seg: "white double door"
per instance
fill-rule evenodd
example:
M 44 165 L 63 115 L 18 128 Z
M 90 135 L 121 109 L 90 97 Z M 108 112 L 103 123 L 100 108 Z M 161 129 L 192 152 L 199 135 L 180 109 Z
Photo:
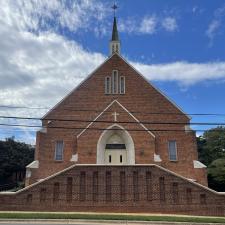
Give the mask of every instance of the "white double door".
M 127 150 L 123 149 L 105 149 L 105 164 L 127 164 Z

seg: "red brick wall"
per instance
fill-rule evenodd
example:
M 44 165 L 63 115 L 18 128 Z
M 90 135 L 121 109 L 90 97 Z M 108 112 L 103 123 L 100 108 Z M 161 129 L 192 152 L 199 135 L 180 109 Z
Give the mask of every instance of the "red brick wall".
M 175 122 L 184 123 L 189 123 L 189 118 L 185 115 L 145 80 L 121 58 L 117 55 L 114 55 L 100 67 L 83 83 L 44 118 L 48 120 L 55 119 L 92 120 L 114 100 L 116 99 L 131 112 L 143 112 L 141 113 L 133 113 L 138 120 L 156 123 L 171 123 Z M 154 139 L 145 131 L 129 131 L 134 141 L 136 153 L 136 163 L 154 163 L 153 159 L 154 153 L 160 154 L 162 161 L 160 165 L 186 177 L 194 179 L 203 184 L 207 183 L 203 175 L 202 169 L 193 169 L 193 160 L 197 160 L 197 151 L 195 137 L 193 132 L 185 133 L 184 129 L 184 125 L 154 124 L 144 124 L 148 129 L 152 130 L 156 138 Z M 79 163 L 96 163 L 96 144 L 102 132 L 95 130 L 89 130 L 82 135 L 77 141 L 76 147 L 76 136 L 81 132 L 83 128 L 87 126 L 89 122 L 61 121 L 52 121 L 48 126 L 48 130 L 46 134 L 39 134 L 37 140 L 37 147 L 36 158 L 40 163 L 40 167 L 32 174 L 31 183 L 37 179 L 44 178 L 71 165 L 70 159 L 75 150 L 78 153 Z M 119 75 L 125 76 L 126 82 L 126 94 L 122 95 L 105 95 L 105 89 L 104 85 L 105 77 L 111 75 L 113 69 L 119 70 Z M 114 123 L 112 113 L 115 109 L 119 113 L 118 120 L 120 122 L 126 121 L 130 122 L 135 121 L 115 102 L 110 109 L 99 118 L 99 120 L 107 120 L 111 123 L 94 123 L 91 128 L 105 128 Z M 54 162 L 54 144 L 56 140 L 63 140 L 65 145 L 64 152 L 64 160 L 61 162 Z M 168 140 L 176 140 L 178 149 L 178 162 L 172 162 L 168 161 Z M 121 125 L 127 129 L 142 129 L 138 124 L 122 123 Z M 54 129 L 49 127 L 68 127 L 76 129 Z M 169 131 L 162 132 L 153 130 L 174 130 L 174 129 L 182 131 Z M 44 120 L 42 124 L 47 125 L 47 121 Z M 80 110 L 92 110 L 90 111 L 78 111 Z M 162 114 L 151 114 L 156 112 Z M 172 114 L 164 114 L 168 112 Z
M 219 216 L 225 216 L 225 195 L 214 192 L 195 183 L 189 181 L 165 170 L 155 165 L 149 166 L 116 166 L 78 165 L 70 169 L 49 179 L 14 194 L 0 194 L 0 210 L 27 211 L 60 211 L 117 212 L 124 213 L 128 212 L 157 213 L 167 213 L 196 215 Z M 95 182 L 93 177 L 95 175 Z

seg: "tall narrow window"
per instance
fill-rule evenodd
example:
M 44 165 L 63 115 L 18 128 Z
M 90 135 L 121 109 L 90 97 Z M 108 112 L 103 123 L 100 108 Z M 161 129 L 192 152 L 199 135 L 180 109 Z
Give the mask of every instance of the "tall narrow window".
M 56 141 L 55 148 L 55 160 L 58 161 L 62 161 L 63 159 L 63 145 L 64 145 L 62 140 L 58 141 Z
M 168 144 L 169 158 L 170 161 L 177 161 L 177 148 L 176 141 L 169 141 Z
M 92 187 L 93 193 L 93 201 L 98 201 L 98 171 L 94 171 L 96 172 L 93 172 L 93 189 Z
M 174 182 L 172 185 L 172 189 L 173 199 L 173 203 L 178 203 L 179 198 L 177 197 L 179 197 L 178 194 L 178 183 Z
M 146 185 L 147 199 L 148 201 L 152 201 L 152 181 L 151 172 L 147 171 L 146 174 Z
M 111 94 L 111 77 L 105 77 L 105 94 Z
M 112 199 L 112 195 L 111 190 L 112 192 L 111 187 L 112 189 L 111 184 L 111 171 L 107 171 L 106 174 L 106 201 L 111 201 Z
M 125 77 L 124 76 L 120 76 L 120 94 L 125 94 Z
M 67 202 L 71 202 L 72 200 L 72 186 L 73 178 L 71 177 L 67 177 L 67 181 L 66 194 L 66 198 Z
M 116 51 L 118 54 L 118 43 L 116 46 Z
M 125 173 L 126 172 L 122 171 L 120 173 L 120 201 L 122 202 L 126 200 L 126 184 L 125 177 Z
M 53 191 L 53 202 L 58 202 L 59 200 L 59 184 L 57 181 L 55 184 L 54 182 Z
M 112 160 L 112 156 L 110 155 L 109 155 L 109 162 L 110 164 Z
M 160 201 L 163 202 L 165 201 L 165 188 L 164 177 L 160 177 L 159 180 L 159 190 L 160 194 L 159 192 L 160 197 Z
M 117 70 L 113 70 L 112 77 L 112 93 L 114 94 L 118 94 L 118 71 Z
M 115 51 L 115 47 L 113 43 L 112 48 L 112 53 L 116 52 Z
M 139 199 L 139 194 L 138 179 L 138 173 L 139 172 L 135 171 L 133 173 L 133 191 L 134 201 L 138 201 Z
M 80 174 L 80 185 L 79 196 L 79 200 L 81 201 L 85 201 L 86 197 L 86 173 L 82 171 Z

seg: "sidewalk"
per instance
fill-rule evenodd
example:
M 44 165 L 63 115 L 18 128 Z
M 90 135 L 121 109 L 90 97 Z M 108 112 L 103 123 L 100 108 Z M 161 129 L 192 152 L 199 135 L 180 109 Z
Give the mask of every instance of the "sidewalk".
M 66 224 L 86 225 L 95 225 L 102 224 L 107 225 L 120 224 L 124 224 L 129 225 L 127 224 L 134 225 L 148 225 L 146 224 L 155 225 L 214 225 L 216 224 L 221 225 L 225 225 L 225 223 L 203 223 L 183 222 L 170 222 L 150 221 L 136 221 L 116 220 L 86 220 L 76 219 L 72 220 L 58 219 L 25 219 L 27 220 L 21 219 L 0 219 L 0 224 L 21 224 L 19 225 L 32 224 L 36 225 L 39 224 L 46 224 L 44 225 L 53 224 L 61 225 Z

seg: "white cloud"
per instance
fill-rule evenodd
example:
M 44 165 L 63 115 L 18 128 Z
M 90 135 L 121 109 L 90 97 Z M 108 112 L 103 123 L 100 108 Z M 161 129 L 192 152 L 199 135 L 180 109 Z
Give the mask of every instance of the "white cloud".
M 214 17 L 212 21 L 210 22 L 206 31 L 206 34 L 210 40 L 210 45 L 214 44 L 213 43 L 213 41 L 215 37 L 219 32 L 222 27 L 223 22 L 224 24 L 225 12 L 225 5 L 223 5 L 223 6 L 215 10 L 214 15 Z
M 73 87 L 77 85 L 87 74 L 103 61 L 105 57 L 98 53 L 93 53 L 85 51 L 82 47 L 75 42 L 71 42 L 56 34 L 50 33 L 43 33 L 38 36 L 28 32 L 18 33 L 12 31 L 4 32 L 0 31 L 0 33 L 3 41 L 0 44 L 0 48 L 5 50 L 0 53 L 0 62 L 5 62 L 0 64 L 0 88 L 5 91 L 0 95 L 0 102 L 10 105 L 34 105 L 35 100 L 39 105 L 46 106 L 52 100 L 56 101 Z M 45 99 L 46 93 L 50 99 Z
M 49 30 L 54 30 L 55 32 L 61 29 L 67 29 L 71 32 L 76 32 L 78 29 L 87 30 L 87 31 L 96 29 L 100 25 L 103 23 L 97 23 L 103 21 L 108 16 L 110 8 L 103 1 L 85 0 L 68 1 L 52 0 L 16 0 L 8 0 L 6 1 L 1 1 L 0 6 L 1 6 L 0 13 L 1 17 L 0 20 L 4 21 L 7 24 L 19 30 L 23 30 L 25 29 L 33 32 L 37 32 Z
M 138 21 L 133 18 L 130 17 L 126 19 L 120 19 L 118 22 L 118 28 L 119 32 L 132 33 L 137 33 L 139 28 L 139 26 L 137 22 Z
M 143 18 L 140 25 L 139 32 L 142 33 L 151 34 L 155 33 L 156 29 L 156 25 L 157 21 L 155 16 L 147 16 Z
M 165 64 L 148 65 L 139 63 L 132 63 L 146 78 L 150 80 L 165 81 L 172 81 L 177 82 L 182 85 L 187 86 L 195 84 L 199 82 L 222 79 L 225 79 L 225 62 L 220 62 L 198 63 L 193 63 L 185 62 L 179 61 L 181 62 L 177 62 Z
M 197 12 L 198 8 L 198 6 L 194 6 L 192 9 L 192 12 L 195 13 Z
M 166 31 L 172 32 L 176 30 L 177 30 L 178 27 L 176 19 L 172 17 L 168 17 L 164 18 L 162 22 L 162 26 L 164 27 Z
M 155 33 L 156 29 L 156 22 L 157 24 L 156 17 L 154 16 L 144 16 L 141 20 L 137 18 L 133 17 L 129 17 L 125 19 L 122 19 L 118 21 L 118 26 L 119 32 L 122 32 L 130 34 L 151 34 Z
M 155 15 L 145 15 L 143 18 L 139 19 L 134 17 L 130 17 L 126 19 L 121 19 L 118 24 L 120 33 L 121 32 L 123 32 L 135 34 L 146 34 L 151 35 L 156 33 L 160 30 L 163 30 L 169 32 L 173 32 L 177 30 L 178 29 L 178 25 L 175 17 L 169 17 L 161 18 Z
M 219 28 L 221 24 L 222 23 L 218 20 L 212 20 L 214 21 L 210 21 L 212 22 L 210 23 L 206 32 L 206 34 L 209 38 L 211 40 L 211 42 L 216 34 L 216 32 Z

